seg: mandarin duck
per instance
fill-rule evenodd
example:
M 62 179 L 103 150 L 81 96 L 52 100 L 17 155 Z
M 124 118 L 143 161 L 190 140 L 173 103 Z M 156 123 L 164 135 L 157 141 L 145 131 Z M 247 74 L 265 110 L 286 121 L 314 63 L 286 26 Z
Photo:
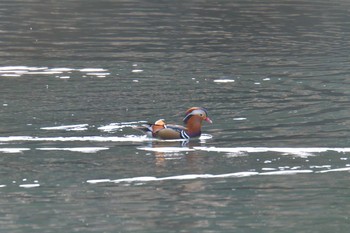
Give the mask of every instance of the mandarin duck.
M 185 126 L 177 125 L 166 124 L 164 119 L 157 120 L 154 124 L 145 124 L 137 128 L 153 138 L 156 138 L 164 140 L 179 139 L 183 139 L 187 140 L 191 138 L 195 138 L 200 136 L 201 134 L 202 120 L 209 122 L 207 123 L 212 123 L 212 120 L 208 117 L 208 113 L 206 109 L 201 107 L 192 107 L 186 111 L 185 116 L 183 120 Z

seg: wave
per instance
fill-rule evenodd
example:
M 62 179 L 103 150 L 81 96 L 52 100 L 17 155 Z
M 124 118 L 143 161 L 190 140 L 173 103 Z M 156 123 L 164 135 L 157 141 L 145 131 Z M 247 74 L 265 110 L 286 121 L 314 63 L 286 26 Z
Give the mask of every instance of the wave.
M 14 136 L 0 137 L 0 142 L 8 142 L 39 141 L 62 142 L 72 142 L 76 141 L 83 142 L 139 142 L 162 141 L 187 141 L 183 139 L 175 140 L 161 140 L 148 137 L 145 135 L 137 136 L 139 135 L 128 135 L 126 136 L 84 136 L 60 137 L 62 136 L 56 137 L 44 137 L 22 136 Z M 212 135 L 204 134 L 198 140 L 203 140 L 212 139 Z M 80 128 L 85 126 L 80 125 L 69 128 L 69 130 Z M 61 127 L 55 127 L 55 130 L 61 129 L 68 130 L 66 125 L 64 128 L 60 126 Z
M 139 150 L 168 153 L 177 152 L 201 151 L 210 152 L 225 153 L 231 156 L 242 156 L 254 153 L 265 153 L 267 152 L 280 153 L 284 155 L 290 155 L 302 157 L 316 156 L 314 155 L 327 152 L 346 153 L 350 153 L 350 147 L 304 147 L 300 148 L 286 147 L 218 147 L 196 146 L 190 147 L 186 142 L 181 146 L 158 146 L 160 147 L 147 146 L 137 147 Z M 161 140 L 147 137 L 146 135 L 128 135 L 126 136 L 93 136 L 51 137 L 16 136 L 0 137 L 0 143 L 23 142 L 141 142 L 166 142 L 187 141 L 182 139 L 178 140 Z M 45 128 L 48 130 L 82 130 L 88 125 L 82 124 L 78 125 L 61 126 Z M 18 153 L 31 149 L 27 148 L 0 148 L 0 152 L 7 153 Z M 198 139 L 202 144 L 213 137 L 208 134 L 204 134 Z M 107 147 L 101 148 L 99 147 L 90 147 L 85 150 L 95 151 L 110 149 Z M 52 148 L 50 149 L 63 150 L 79 150 L 79 146 L 78 149 L 66 148 Z M 80 150 L 84 150 L 82 146 Z
M 36 148 L 36 150 L 47 151 L 69 151 L 74 152 L 91 153 L 95 153 L 101 151 L 110 149 L 107 147 L 78 147 L 62 148 L 58 148 L 54 147 L 50 148 L 43 147 L 45 148 Z
M 194 147 L 194 149 L 203 151 L 212 152 L 219 152 L 230 153 L 240 155 L 243 153 L 255 153 L 274 152 L 281 153 L 287 155 L 293 155 L 301 157 L 305 157 L 312 156 L 318 153 L 328 152 L 331 151 L 339 153 L 346 153 L 350 152 L 350 148 L 345 147 L 341 148 L 334 147 L 306 147 L 302 148 L 284 147 Z
M 101 77 L 105 77 L 110 75 L 111 74 L 107 69 L 101 68 L 80 68 L 58 67 L 54 68 L 44 67 L 40 67 L 18 66 L 3 66 L 1 67 L 0 68 L 0 76 L 5 77 L 20 77 L 26 75 L 56 75 L 54 76 L 58 78 L 65 79 L 70 78 L 70 74 L 73 72 L 77 72 L 84 76 Z
M 78 124 L 76 125 L 65 125 L 59 126 L 47 127 L 43 127 L 39 129 L 46 130 L 56 130 L 73 131 L 83 131 L 88 129 L 88 124 Z
M 205 147 L 201 146 L 187 147 L 163 147 L 139 147 L 136 149 L 148 151 L 169 153 L 192 151 L 198 151 L 213 152 L 229 154 L 231 157 L 248 155 L 254 153 L 268 153 L 266 152 L 280 153 L 283 155 L 290 155 L 305 158 L 311 156 L 315 156 L 318 154 L 326 152 L 346 153 L 350 152 L 350 148 L 339 148 L 323 147 L 297 148 L 289 147 L 291 148 L 285 147 L 280 148 L 276 147 Z
M 313 170 L 309 169 L 297 170 L 283 170 L 264 172 L 254 172 L 250 171 L 242 172 L 229 173 L 219 174 L 213 175 L 215 174 L 189 174 L 173 176 L 162 177 L 146 176 L 135 177 L 116 179 L 94 179 L 85 181 L 90 184 L 107 183 L 117 183 L 115 184 L 124 183 L 142 183 L 162 181 L 181 180 L 211 179 L 233 178 L 237 178 L 255 176 L 273 176 L 294 175 L 301 174 L 320 173 L 339 172 L 346 171 L 350 171 L 350 167 L 341 168 L 322 170 Z
M 45 141 L 54 142 L 72 142 L 76 141 L 83 142 L 142 142 L 155 140 L 151 138 L 147 138 L 146 136 L 139 136 L 131 135 L 129 136 L 122 137 L 116 136 L 107 137 L 101 136 L 85 136 L 77 137 L 79 136 L 65 137 L 43 137 L 21 136 L 16 136 L 0 137 L 0 142 L 22 142 L 26 141 L 33 142 L 47 142 Z
M 0 148 L 0 153 L 23 153 L 23 151 L 27 151 L 31 149 L 29 148 Z
M 73 152 L 90 153 L 95 153 L 101 151 L 110 149 L 107 147 L 66 147 L 62 148 L 58 147 L 43 147 L 41 148 L 35 148 L 35 150 L 46 151 L 69 151 Z M 33 149 L 29 148 L 0 148 L 0 153 L 6 153 L 10 154 L 15 153 L 22 153 L 25 151 L 29 151 Z

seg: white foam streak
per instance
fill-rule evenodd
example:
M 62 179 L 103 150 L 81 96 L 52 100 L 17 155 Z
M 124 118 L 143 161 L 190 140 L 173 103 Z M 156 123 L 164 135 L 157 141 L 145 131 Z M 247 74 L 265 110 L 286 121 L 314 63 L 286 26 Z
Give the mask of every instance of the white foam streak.
M 202 134 L 199 138 L 199 140 L 203 141 L 204 139 L 204 141 L 207 140 L 211 139 L 214 137 L 212 135 L 208 134 Z
M 95 184 L 102 183 L 111 182 L 111 180 L 109 179 L 95 179 L 93 180 L 87 180 L 86 182 L 91 184 Z
M 73 71 L 76 69 L 70 68 L 52 68 L 49 70 L 57 72 L 68 72 Z
M 335 148 L 321 147 L 299 148 L 288 148 L 260 147 L 230 147 L 226 148 L 224 147 L 220 148 L 216 147 L 193 147 L 197 150 L 199 150 L 211 152 L 215 152 L 236 153 L 255 153 L 274 152 L 286 154 L 294 155 L 302 157 L 312 156 L 314 152 L 315 153 L 320 153 L 330 151 L 332 151 L 340 153 L 345 153 L 350 152 L 350 148 Z
M 215 175 L 211 174 L 190 174 L 174 176 L 157 178 L 155 177 L 140 177 L 128 178 L 113 180 L 114 183 L 129 182 L 133 182 L 138 181 L 136 182 L 145 181 L 154 181 L 175 180 L 188 180 L 199 179 L 218 178 L 239 177 L 245 177 L 250 176 L 257 175 L 260 173 L 256 172 L 239 172 L 235 173 L 232 173 Z
M 35 148 L 36 150 L 47 151 L 68 151 L 86 153 L 95 153 L 101 151 L 110 149 L 107 147 L 77 147 L 67 148 L 49 147 L 44 147 L 42 148 Z M 32 149 L 28 148 L 0 148 L 0 153 L 6 153 L 10 154 L 15 153 L 22 153 L 25 151 L 29 151 Z
M 37 75 L 48 74 L 60 74 L 63 72 L 57 71 L 51 71 L 47 70 L 49 71 L 31 71 L 26 73 L 26 74 L 30 74 L 34 75 L 33 74 Z
M 23 153 L 23 151 L 27 151 L 31 149 L 29 148 L 0 148 L 0 153 Z
M 153 139 L 148 138 L 145 136 L 134 136 L 120 137 L 116 136 L 112 137 L 94 136 L 72 137 L 42 137 L 20 136 L 11 136 L 9 137 L 0 137 L 0 142 L 6 142 L 27 141 L 40 141 L 61 142 L 70 142 L 74 141 L 87 142 L 139 142 L 152 141 Z
M 220 178 L 235 177 L 245 177 L 257 175 L 260 173 L 256 172 L 235 172 L 237 173 L 232 173 L 217 175 L 216 175 L 212 178 Z
M 101 68 L 82 68 L 84 69 L 79 69 L 80 72 L 104 72 L 108 70 Z
M 144 71 L 141 69 L 135 69 L 131 71 L 133 72 L 131 73 L 139 73 Z
M 24 70 L 33 71 L 40 70 L 44 70 L 48 68 L 49 67 L 36 67 L 20 66 L 2 66 L 4 67 L 0 67 L 0 71 L 9 71 Z
M 112 132 L 117 130 L 121 130 L 123 128 L 131 128 L 136 126 L 137 124 L 142 123 L 148 123 L 145 121 L 135 121 L 131 122 L 127 122 L 113 123 L 103 126 L 98 127 L 98 131 L 99 130 L 106 132 Z
M 233 118 L 233 120 L 238 121 L 242 121 L 247 120 L 247 118 L 241 117 L 236 117 L 238 118 Z
M 104 182 L 121 183 L 125 182 L 129 183 L 134 182 L 144 182 L 157 181 L 178 180 L 187 180 L 200 179 L 217 178 L 238 177 L 245 177 L 254 175 L 258 175 L 260 173 L 254 172 L 238 172 L 236 173 L 232 173 L 215 175 L 211 174 L 190 174 L 174 176 L 164 177 L 156 178 L 158 177 L 149 176 L 135 177 L 131 178 L 127 178 L 112 180 L 108 179 L 94 180 L 89 180 L 86 182 L 91 183 L 100 183 Z
M 253 176 L 277 176 L 292 175 L 303 174 L 320 173 L 337 172 L 346 171 L 350 171 L 350 167 L 344 167 L 346 168 L 341 168 L 319 171 L 315 171 L 306 169 L 302 170 L 283 170 L 263 172 L 250 172 L 252 171 L 245 172 L 241 172 L 221 174 L 214 175 L 212 174 L 189 174 L 173 176 L 163 177 L 146 176 L 126 178 L 111 180 L 113 179 L 99 179 L 87 180 L 86 182 L 91 184 L 106 183 L 117 183 L 115 184 L 124 183 L 142 183 L 159 181 L 180 180 L 210 179 L 231 178 L 237 178 Z
M 232 79 L 231 79 L 217 79 L 213 81 L 216 83 L 231 83 L 236 81 Z
M 40 187 L 40 184 L 22 184 L 20 185 L 19 186 L 19 187 L 26 188 L 33 188 Z
M 107 147 L 83 147 L 65 148 L 58 148 L 52 147 L 54 148 L 36 148 L 37 150 L 46 151 L 69 151 L 74 152 L 91 153 L 95 153 L 99 151 L 106 150 L 110 149 Z
M 46 130 L 57 130 L 74 131 L 82 131 L 87 130 L 88 124 L 78 124 L 76 125 L 65 125 L 61 126 L 47 127 L 43 127 L 39 129 Z
M 258 175 L 290 175 L 306 173 L 312 173 L 315 171 L 309 170 L 282 170 L 280 171 L 274 171 L 261 173 Z
M 340 168 L 325 170 L 319 171 L 316 173 L 323 173 L 334 172 L 349 171 L 350 171 L 350 167 L 346 167 L 342 168 Z
M 138 147 L 137 149 L 146 151 L 161 152 L 165 153 L 178 152 L 184 152 L 195 151 L 195 149 L 193 149 L 186 147 L 153 147 Z
M 102 73 L 93 72 L 95 73 L 86 73 L 86 75 L 93 76 L 104 76 L 104 77 L 108 75 L 109 75 L 111 74 L 106 72 L 104 73 L 100 72 Z
M 67 73 L 78 72 L 82 72 L 87 74 L 87 75 L 100 77 L 104 77 L 111 74 L 106 69 L 100 68 L 85 68 L 81 69 L 64 67 L 51 68 L 45 67 L 40 67 L 18 66 L 2 66 L 4 67 L 0 67 L 0 72 L 1 76 L 7 77 L 18 77 L 24 75 L 49 75 Z M 65 77 L 70 77 L 68 76 L 62 76 Z
M 0 76 L 5 77 L 19 77 L 22 75 L 18 74 L 11 74 L 5 73 L 7 74 L 3 74 Z
M 109 179 L 103 179 L 87 180 L 87 183 L 93 184 L 109 182 L 108 183 L 122 183 L 145 182 L 163 181 L 176 180 L 187 180 L 202 179 L 235 178 L 254 176 L 261 175 L 291 175 L 303 173 L 311 173 L 314 171 L 308 170 L 293 170 L 291 171 L 285 171 L 267 172 L 263 173 L 255 172 L 241 172 L 221 174 L 216 175 L 210 174 L 189 174 L 173 176 L 165 177 L 144 176 L 138 177 L 125 178 L 113 180 Z

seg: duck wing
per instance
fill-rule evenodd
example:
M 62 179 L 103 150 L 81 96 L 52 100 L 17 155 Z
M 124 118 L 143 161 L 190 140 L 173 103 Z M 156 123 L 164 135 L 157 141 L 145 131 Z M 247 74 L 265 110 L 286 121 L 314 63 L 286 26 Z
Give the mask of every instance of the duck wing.
M 168 124 L 164 127 L 166 128 L 174 130 L 180 132 L 187 129 L 186 127 L 180 125 Z
M 159 119 L 161 120 L 158 120 L 154 123 L 153 124 L 151 123 L 142 124 L 141 126 L 134 127 L 134 129 L 138 130 L 146 134 L 151 137 L 153 136 L 153 138 L 158 131 L 163 129 L 167 127 L 166 126 L 164 119 Z
M 191 137 L 186 133 L 187 128 L 183 126 L 179 125 L 174 125 L 168 124 L 170 125 L 165 125 L 165 128 L 160 130 L 156 133 L 156 137 L 162 139 L 168 140 L 169 139 L 185 139 L 187 140 Z
M 169 124 L 165 124 L 165 120 L 159 120 L 152 124 L 144 124 L 141 126 L 135 127 L 135 129 L 139 130 L 151 137 L 153 137 L 165 140 L 178 139 L 189 139 L 189 137 L 186 131 L 187 128 L 183 126 L 179 125 Z

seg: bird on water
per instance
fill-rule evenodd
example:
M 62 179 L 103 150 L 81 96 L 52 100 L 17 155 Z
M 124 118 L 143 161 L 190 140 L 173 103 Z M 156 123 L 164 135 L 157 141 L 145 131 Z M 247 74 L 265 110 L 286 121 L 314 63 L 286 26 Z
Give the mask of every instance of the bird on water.
M 212 124 L 212 120 L 208 117 L 208 112 L 205 108 L 199 107 L 192 107 L 187 110 L 184 117 L 183 121 L 185 126 L 178 125 L 166 124 L 165 120 L 161 119 L 152 124 L 144 124 L 136 128 L 146 133 L 149 136 L 155 138 L 164 140 L 179 139 L 183 139 L 188 140 L 188 139 L 200 137 L 201 134 L 202 122 L 205 121 Z

